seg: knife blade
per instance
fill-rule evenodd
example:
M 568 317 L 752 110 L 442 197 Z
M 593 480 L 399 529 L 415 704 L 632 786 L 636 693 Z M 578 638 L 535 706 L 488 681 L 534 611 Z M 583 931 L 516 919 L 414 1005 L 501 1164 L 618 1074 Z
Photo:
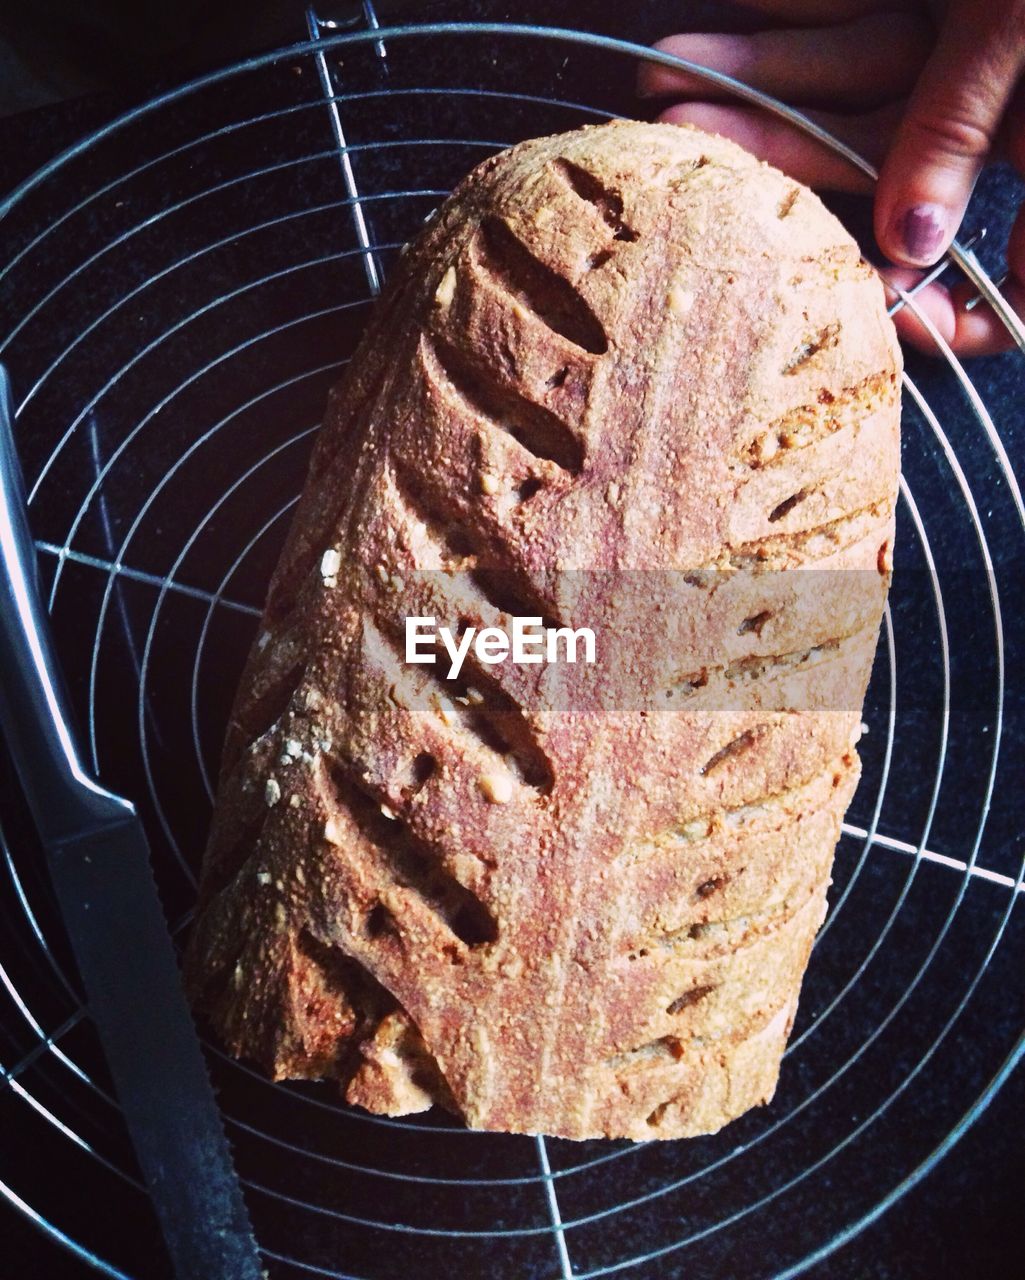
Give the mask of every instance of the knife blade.
M 57 900 L 142 1173 L 149 1190 L 178 1280 L 262 1280 L 263 1271 L 218 1108 L 186 1000 L 151 865 L 148 842 L 134 807 L 90 777 L 79 757 L 63 684 L 37 588 L 35 554 L 27 520 L 22 479 L 14 444 L 9 379 L 0 364 L 0 722 L 46 854 Z

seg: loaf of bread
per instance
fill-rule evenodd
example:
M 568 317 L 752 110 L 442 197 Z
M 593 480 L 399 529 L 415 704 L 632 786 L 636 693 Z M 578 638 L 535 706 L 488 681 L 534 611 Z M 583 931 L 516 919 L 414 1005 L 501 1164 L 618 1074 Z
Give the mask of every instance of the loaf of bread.
M 674 1137 L 711 1132 L 773 1094 L 810 949 L 824 916 L 833 852 L 860 769 L 855 744 L 888 581 L 898 477 L 900 356 L 879 281 L 848 234 L 812 193 L 725 140 L 682 127 L 618 122 L 524 143 L 483 163 L 459 187 L 403 255 L 328 413 L 230 721 L 186 974 L 194 1000 L 229 1048 L 280 1078 L 336 1078 L 350 1103 L 393 1116 L 442 1105 L 474 1128 L 567 1136 Z M 430 616 L 455 628 L 508 625 L 511 615 L 594 631 L 594 664 L 489 664 L 470 653 L 459 676 L 405 659 L 405 619 Z

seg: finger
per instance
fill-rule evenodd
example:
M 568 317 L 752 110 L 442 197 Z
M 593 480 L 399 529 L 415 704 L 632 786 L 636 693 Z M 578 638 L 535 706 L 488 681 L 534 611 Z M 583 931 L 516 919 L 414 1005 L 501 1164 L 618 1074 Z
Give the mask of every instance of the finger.
M 727 106 L 703 102 L 677 103 L 660 114 L 659 119 L 667 123 L 688 124 L 730 138 L 747 150 L 798 180 L 814 188 L 860 193 L 870 192 L 872 184 L 863 172 L 844 158 L 794 125 L 757 108 Z M 873 164 L 878 162 L 897 124 L 902 108 L 898 103 L 855 117 L 834 116 L 828 113 L 808 112 L 808 116 Z
M 931 23 L 914 14 L 887 14 L 867 17 L 848 24 L 816 29 L 769 30 L 752 34 L 688 34 L 671 36 L 657 43 L 654 48 L 727 75 L 791 103 L 824 102 L 854 108 L 872 108 L 911 90 L 934 43 Z M 638 75 L 638 91 L 642 96 L 687 95 L 708 99 L 730 94 L 699 75 L 647 62 Z
M 925 315 L 954 353 L 961 358 L 998 353 L 1012 348 L 1016 344 L 1004 323 L 985 302 L 969 308 L 965 305 L 976 297 L 977 291 L 971 281 L 964 281 L 951 289 L 939 284 L 931 284 L 914 295 L 914 307 L 906 305 L 895 313 L 894 322 L 901 337 L 919 350 L 932 355 L 941 354 L 932 334 L 916 313 L 916 308 Z M 1021 316 L 1025 316 L 1025 285 L 1020 276 L 1010 275 L 1000 290 L 1013 309 Z M 921 277 L 921 272 L 906 268 L 894 268 L 883 272 L 885 284 L 910 291 Z M 1016 227 L 1020 239 L 1025 240 L 1022 219 L 1020 214 Z M 891 305 L 898 295 L 887 286 L 887 298 Z
M 1002 320 L 987 304 L 982 303 L 969 309 L 965 305 L 978 294 L 972 282 L 966 281 L 951 290 L 958 317 L 958 324 L 955 336 L 955 351 L 963 355 L 981 354 L 1008 349 L 1014 345 L 1014 340 Z M 1001 293 L 1018 316 L 1025 319 L 1025 206 L 1018 211 L 1010 233 L 1006 254 L 1007 278 L 1000 287 Z
M 1015 344 L 1006 327 L 989 307 L 983 304 L 969 311 L 964 309 L 965 292 L 960 286 L 952 291 L 939 284 L 931 284 L 914 295 L 915 306 L 924 312 L 953 352 L 961 358 L 998 353 L 1012 348 Z M 910 307 L 906 306 L 894 314 L 894 321 L 900 337 L 919 350 L 931 355 L 941 354 L 930 332 Z M 1025 287 L 1009 281 L 1001 290 L 1018 314 L 1025 314 Z M 919 274 L 912 269 L 898 269 L 909 274 L 900 287 L 908 288 Z M 974 296 L 974 288 L 968 287 L 967 296 Z M 897 268 L 888 275 L 895 277 Z
M 945 252 L 960 222 L 979 171 L 988 154 L 1025 55 L 1020 5 L 1005 6 L 992 0 L 988 7 L 953 4 L 935 51 L 922 74 L 882 170 L 875 203 L 875 234 L 882 249 L 896 264 L 930 266 Z

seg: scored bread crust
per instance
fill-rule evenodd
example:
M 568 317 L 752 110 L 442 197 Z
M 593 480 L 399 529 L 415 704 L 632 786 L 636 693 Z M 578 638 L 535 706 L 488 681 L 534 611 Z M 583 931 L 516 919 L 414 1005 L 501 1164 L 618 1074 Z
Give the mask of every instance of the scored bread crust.
M 575 1137 L 673 1137 L 709 1132 L 772 1095 L 813 938 L 823 918 L 834 846 L 859 773 L 855 743 L 888 579 L 899 462 L 899 352 L 878 279 L 840 224 L 809 191 L 722 138 L 675 126 L 618 122 L 525 143 L 486 161 L 464 180 L 401 259 L 357 355 L 334 392 L 233 710 L 186 968 L 191 995 L 233 1053 L 254 1059 L 277 1078 L 337 1077 L 349 1101 L 395 1116 L 442 1103 L 474 1127 Z M 467 662 L 460 685 L 402 659 L 406 616 L 496 626 L 514 613 L 593 627 L 600 643 L 596 675 L 558 688 L 555 667 Z M 602 639 L 618 642 L 616 675 L 602 670 Z

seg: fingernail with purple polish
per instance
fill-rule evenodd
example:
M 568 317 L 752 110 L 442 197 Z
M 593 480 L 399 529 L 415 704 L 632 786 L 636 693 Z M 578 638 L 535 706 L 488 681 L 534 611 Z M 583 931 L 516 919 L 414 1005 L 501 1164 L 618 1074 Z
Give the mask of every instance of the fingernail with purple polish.
M 908 257 L 919 265 L 930 265 L 938 255 L 946 239 L 947 212 L 940 206 L 931 204 L 920 204 L 909 209 L 898 219 L 897 230 Z

